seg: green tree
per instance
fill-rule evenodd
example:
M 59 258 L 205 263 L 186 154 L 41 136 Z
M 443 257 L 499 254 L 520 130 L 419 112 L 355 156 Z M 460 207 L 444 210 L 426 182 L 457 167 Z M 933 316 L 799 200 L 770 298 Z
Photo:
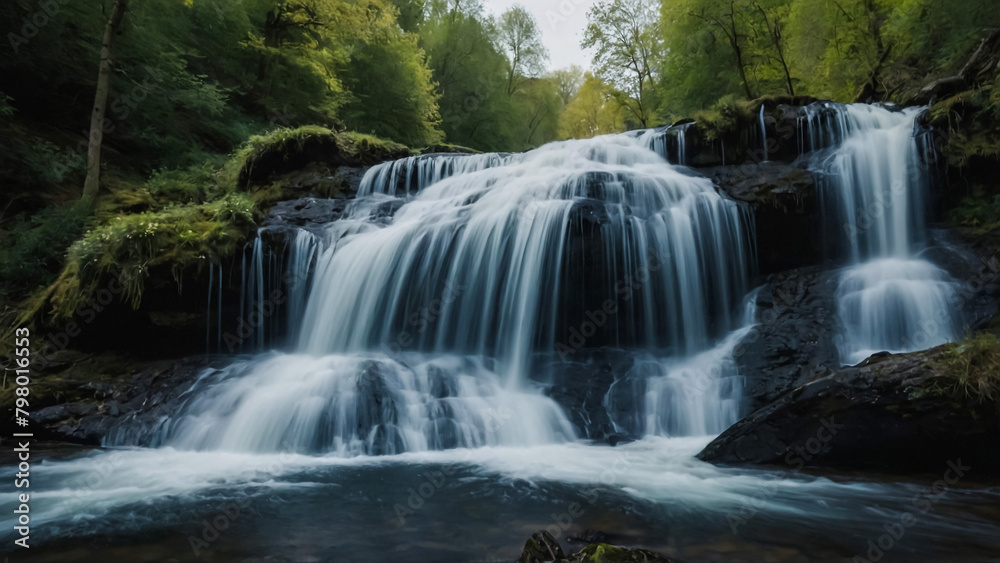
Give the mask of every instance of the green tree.
M 500 44 L 507 58 L 507 92 L 510 96 L 516 93 L 522 80 L 539 76 L 544 70 L 544 65 L 549 56 L 541 41 L 541 34 L 533 17 L 521 5 L 515 5 L 501 15 L 497 24 Z
M 85 202 L 92 203 L 99 190 L 99 181 L 101 161 L 100 157 L 105 126 L 105 114 L 110 86 L 110 80 L 114 60 L 113 41 L 121 25 L 122 19 L 127 9 L 127 0 L 116 0 L 104 29 L 99 66 L 99 74 L 96 88 L 95 99 L 91 113 L 91 119 L 89 139 L 87 173 L 81 196 Z
M 588 25 L 585 31 L 582 46 L 594 49 L 593 63 L 596 75 L 615 88 L 614 94 L 620 103 L 642 127 L 647 127 L 654 118 L 656 108 L 649 90 L 654 82 L 654 73 L 662 58 L 663 42 L 657 27 L 656 4 L 650 0 L 608 0 L 594 5 L 588 13 Z
M 558 132 L 561 138 L 589 138 L 597 135 L 621 132 L 625 130 L 624 113 L 614 96 L 612 87 L 590 73 L 586 73 L 584 81 L 560 117 Z
M 564 105 L 568 105 L 578 91 L 584 80 L 584 70 L 577 65 L 571 65 L 569 68 L 552 71 L 549 76 L 556 84 L 561 99 Z
M 400 34 L 388 30 L 381 38 L 361 43 L 356 47 L 344 74 L 353 98 L 344 109 L 346 125 L 351 129 L 393 139 L 412 146 L 424 146 L 438 142 L 444 137 L 438 128 L 440 121 L 437 103 L 438 95 L 435 90 L 430 71 L 425 65 L 424 54 L 417 44 L 417 36 L 410 34 Z

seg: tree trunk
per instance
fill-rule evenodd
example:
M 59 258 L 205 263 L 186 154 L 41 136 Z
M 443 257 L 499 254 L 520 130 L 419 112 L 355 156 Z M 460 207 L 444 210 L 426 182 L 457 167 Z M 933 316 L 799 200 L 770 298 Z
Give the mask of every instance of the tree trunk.
M 735 20 L 736 11 L 735 6 L 735 2 L 731 0 L 730 7 L 730 13 L 728 14 L 731 30 L 730 38 L 735 57 L 740 78 L 744 87 L 747 99 L 754 99 L 746 74 L 742 53 L 739 41 L 739 32 Z
M 99 191 L 100 160 L 106 108 L 109 91 L 109 84 L 113 63 L 113 55 L 112 46 L 113 38 L 120 26 L 124 14 L 127 8 L 127 0 L 116 0 L 111 15 L 106 24 L 103 38 L 99 73 L 91 120 L 90 133 L 88 149 L 88 162 L 87 173 L 84 185 L 82 199 L 92 203 Z
M 754 96 L 750 88 L 748 79 L 746 75 L 745 68 L 743 63 L 741 50 L 738 45 L 734 45 L 734 49 L 736 58 L 736 63 L 738 68 L 741 81 L 744 88 L 747 99 L 754 99 Z

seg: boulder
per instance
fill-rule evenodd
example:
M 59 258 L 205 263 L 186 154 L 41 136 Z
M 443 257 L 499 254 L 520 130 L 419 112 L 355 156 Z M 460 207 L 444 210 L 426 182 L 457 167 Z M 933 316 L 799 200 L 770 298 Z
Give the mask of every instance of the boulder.
M 943 471 L 950 463 L 971 466 L 978 476 L 1000 475 L 1000 412 L 995 397 L 990 400 L 964 389 L 947 354 L 957 345 L 945 345 L 926 351 L 898 355 L 878 354 L 856 366 L 842 368 L 797 387 L 770 404 L 753 412 L 714 440 L 698 455 L 699 459 L 714 463 L 782 466 L 796 469 L 815 467 L 888 472 L 906 474 Z
M 756 324 L 734 350 L 734 358 L 746 379 L 749 407 L 755 409 L 773 401 L 788 390 L 839 367 L 839 354 L 836 344 L 838 322 L 835 295 L 839 276 L 829 263 L 770 275 L 756 294 Z
M 527 542 L 517 563 L 673 563 L 672 559 L 648 550 L 627 548 L 606 543 L 591 543 L 575 553 L 566 556 L 558 542 L 552 535 L 545 531 L 540 531 L 533 534 Z
M 732 198 L 750 204 L 754 212 L 754 217 L 759 269 L 763 275 L 814 264 L 822 260 L 825 255 L 823 226 L 816 183 L 812 174 L 803 167 L 775 162 L 765 162 L 731 166 L 712 167 L 700 170 Z

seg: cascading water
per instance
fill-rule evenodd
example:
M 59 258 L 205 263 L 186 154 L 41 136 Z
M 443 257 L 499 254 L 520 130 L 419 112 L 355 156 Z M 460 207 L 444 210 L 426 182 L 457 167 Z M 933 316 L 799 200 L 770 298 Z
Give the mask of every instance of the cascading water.
M 768 161 L 769 150 L 767 138 L 766 122 L 765 117 L 765 107 L 762 103 L 760 109 L 758 122 L 758 126 L 760 130 L 761 140 L 761 148 L 764 162 Z
M 538 358 L 606 345 L 635 348 L 663 365 L 663 377 L 652 375 L 637 408 L 674 410 L 666 419 L 633 430 L 638 433 L 682 435 L 716 433 L 737 420 L 740 387 L 735 369 L 715 370 L 709 382 L 690 382 L 682 388 L 659 381 L 683 382 L 693 377 L 681 360 L 702 354 L 746 322 L 737 311 L 745 295 L 753 258 L 752 219 L 746 206 L 722 196 L 707 179 L 681 174 L 631 135 L 555 143 L 521 155 L 431 155 L 405 159 L 371 169 L 363 180 L 362 194 L 323 233 L 297 232 L 286 245 L 285 276 L 309 283 L 288 290 L 288 330 L 298 354 L 240 364 L 201 379 L 181 413 L 164 421 L 140 442 L 196 450 L 275 451 L 281 448 L 343 455 L 376 454 L 498 444 L 523 445 L 573 439 L 576 433 L 556 404 L 542 395 L 531 380 Z M 246 274 L 247 309 L 264 314 L 276 262 L 257 239 Z M 487 432 L 488 412 L 508 413 L 515 422 L 505 422 L 499 432 Z M 259 345 L 274 328 L 263 326 L 255 338 Z M 124 433 L 121 439 L 136 441 L 137 433 Z
M 687 144 L 687 130 L 695 123 L 687 122 L 681 124 L 637 131 L 630 134 L 636 136 L 640 143 L 669 162 L 684 166 L 688 165 Z
M 956 284 L 946 272 L 915 256 L 925 238 L 924 216 L 929 187 L 929 162 L 933 162 L 927 143 L 916 130 L 916 121 L 922 109 L 895 110 L 877 106 L 822 103 L 805 108 L 805 142 L 810 151 L 833 147 L 819 169 L 825 179 L 822 194 L 825 216 L 837 221 L 838 238 L 854 265 L 843 274 L 837 294 L 843 333 L 839 346 L 843 363 L 854 364 L 879 351 L 902 352 L 927 348 L 955 339 L 962 324 L 960 313 L 956 311 Z
M 463 174 L 507 164 L 522 158 L 520 154 L 509 154 L 489 153 L 473 155 L 445 153 L 441 154 L 418 155 L 376 165 L 363 178 L 358 191 L 358 197 L 379 193 L 394 196 L 400 196 L 413 194 L 430 185 L 450 176 Z

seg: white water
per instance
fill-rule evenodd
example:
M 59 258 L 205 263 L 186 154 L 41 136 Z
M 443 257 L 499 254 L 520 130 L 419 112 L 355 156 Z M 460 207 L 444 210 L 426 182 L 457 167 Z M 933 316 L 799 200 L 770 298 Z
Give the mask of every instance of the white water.
M 835 147 L 821 166 L 822 173 L 828 176 L 822 195 L 826 216 L 837 222 L 838 239 L 848 253 L 853 265 L 843 273 L 837 293 L 839 314 L 843 331 L 839 347 L 843 364 L 856 364 L 878 351 L 903 352 L 929 348 L 956 339 L 962 326 L 961 312 L 956 310 L 957 284 L 945 271 L 915 256 L 925 238 L 925 219 L 930 174 L 916 132 L 915 121 L 922 110 L 917 108 L 895 111 L 878 106 L 860 105 L 817 104 L 806 109 L 806 126 L 809 148 Z
M 223 370 L 210 372 L 192 389 L 192 398 L 180 412 L 163 421 L 149 445 L 187 450 L 271 453 L 293 452 L 335 455 L 345 457 L 498 445 L 525 446 L 575 440 L 575 431 L 555 403 L 540 394 L 507 390 L 481 359 L 446 356 L 430 358 L 411 352 L 394 358 L 372 356 L 271 354 L 236 363 Z
M 673 164 L 688 166 L 688 162 L 686 134 L 694 122 L 683 123 L 683 124 L 636 131 L 625 135 L 631 135 L 638 139 L 641 144 L 653 152 L 661 156 Z M 669 140 L 671 133 L 675 134 L 676 158 L 672 159 Z

